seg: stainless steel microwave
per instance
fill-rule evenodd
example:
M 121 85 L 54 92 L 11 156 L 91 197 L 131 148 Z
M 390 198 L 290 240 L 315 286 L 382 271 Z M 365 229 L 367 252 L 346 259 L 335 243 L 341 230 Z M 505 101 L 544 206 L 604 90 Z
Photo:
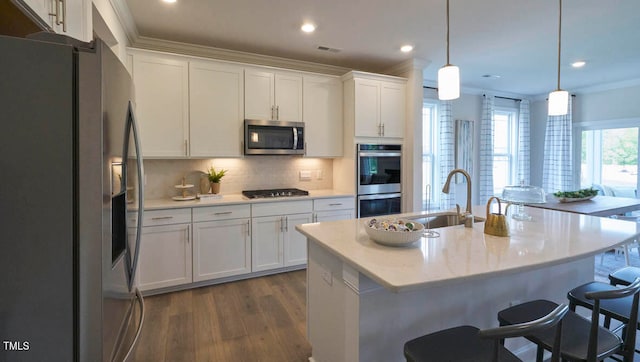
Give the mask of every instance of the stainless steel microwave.
M 265 120 L 253 120 L 245 119 L 244 126 L 244 153 L 247 155 L 293 155 L 305 153 L 304 126 L 304 122 L 292 122 Z

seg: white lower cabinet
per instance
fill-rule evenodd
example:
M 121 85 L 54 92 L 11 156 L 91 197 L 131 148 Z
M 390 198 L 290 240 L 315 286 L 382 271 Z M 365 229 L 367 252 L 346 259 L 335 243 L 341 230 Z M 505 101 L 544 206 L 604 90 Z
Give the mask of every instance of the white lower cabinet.
M 193 278 L 195 282 L 251 273 L 251 250 L 250 205 L 232 205 L 230 206 L 221 206 L 193 209 L 193 232 L 194 236 L 193 251 Z M 213 221 L 202 221 L 198 220 L 215 220 Z
M 341 197 L 337 198 L 318 199 L 314 200 L 314 213 L 313 222 L 319 222 L 353 219 L 355 216 L 355 199 L 352 197 Z
M 355 209 L 344 209 L 346 210 L 324 211 L 319 211 L 314 213 L 314 222 L 323 222 L 332 221 L 353 219 L 355 216 Z
M 303 265 L 307 264 L 307 246 L 306 237 L 294 228 L 298 225 L 312 222 L 312 215 L 310 212 L 305 214 L 298 214 L 285 216 L 284 260 L 284 266 L 286 267 L 290 266 Z
M 299 224 L 354 218 L 355 201 L 353 197 L 337 197 L 324 199 L 270 202 L 261 202 L 253 204 L 239 204 L 170 209 L 150 210 L 145 211 L 141 236 L 139 261 L 136 282 L 140 290 L 144 291 L 175 287 L 168 290 L 188 288 L 190 284 L 218 279 L 229 280 L 236 276 L 289 267 L 304 266 L 307 262 L 307 239 L 294 228 Z M 136 225 L 138 214 L 132 213 L 128 216 L 129 225 Z M 135 228 L 129 228 L 130 239 L 135 239 Z
M 257 217 L 252 219 L 252 229 L 253 233 L 252 240 L 252 271 L 256 272 L 281 267 L 284 265 L 284 254 L 283 249 L 284 237 L 283 233 L 284 229 L 284 216 L 267 216 L 265 217 Z
M 290 266 L 303 265 L 307 262 L 306 238 L 295 230 L 296 225 L 312 222 L 312 200 L 257 204 L 252 205 L 252 271 L 255 272 Z
M 141 291 L 175 286 L 192 282 L 192 261 L 191 232 L 191 223 L 187 224 L 180 224 L 157 226 L 148 226 L 142 228 L 137 282 Z

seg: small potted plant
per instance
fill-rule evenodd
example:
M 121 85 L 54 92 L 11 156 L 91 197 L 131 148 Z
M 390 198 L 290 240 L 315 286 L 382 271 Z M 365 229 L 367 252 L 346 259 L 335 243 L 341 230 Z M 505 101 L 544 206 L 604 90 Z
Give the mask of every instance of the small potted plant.
M 221 169 L 220 171 L 216 171 L 214 167 L 212 165 L 208 172 L 208 178 L 210 183 L 211 189 L 211 193 L 214 194 L 218 194 L 220 191 L 220 182 L 221 180 L 228 170 Z

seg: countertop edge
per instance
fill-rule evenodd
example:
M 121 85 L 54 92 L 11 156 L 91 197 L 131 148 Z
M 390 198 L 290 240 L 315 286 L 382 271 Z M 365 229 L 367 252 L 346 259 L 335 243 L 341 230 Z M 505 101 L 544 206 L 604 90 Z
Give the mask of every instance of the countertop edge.
M 295 228 L 312 242 L 333 255 L 357 271 L 389 291 L 396 293 L 407 292 L 444 285 L 450 285 L 460 282 L 471 281 L 529 271 L 575 261 L 594 256 L 612 248 L 623 245 L 639 235 L 640 229 L 630 234 L 624 235 L 624 237 L 609 244 L 576 253 L 562 257 L 550 259 L 533 264 L 526 264 L 493 270 L 486 270 L 479 273 L 468 275 L 438 277 L 431 280 L 417 280 L 398 283 L 394 282 L 393 278 L 389 279 L 374 270 L 370 270 L 370 265 L 361 264 L 359 260 L 352 259 L 349 254 L 334 248 L 332 244 L 318 239 L 318 231 L 310 228 L 317 228 L 319 225 L 305 224 Z M 544 212 L 551 217 L 563 214 L 568 215 L 572 214 L 551 210 Z M 584 215 L 576 215 L 575 218 L 589 218 L 593 220 L 601 218 Z M 464 227 L 461 225 L 442 228 L 451 230 Z M 476 227 L 481 234 L 484 223 L 481 222 Z M 483 212 L 476 212 L 475 215 L 483 216 Z M 607 217 L 602 221 L 611 222 Z M 354 225 L 346 225 L 350 228 Z M 479 207 L 474 210 L 480 211 Z
M 309 196 L 273 198 L 253 199 L 247 199 L 241 194 L 225 194 L 219 199 L 202 201 L 197 199 L 186 201 L 175 201 L 169 198 L 155 199 L 144 200 L 144 210 L 151 210 L 173 209 L 188 208 L 192 208 L 229 205 L 246 204 L 246 205 L 263 203 L 312 200 L 319 199 L 348 197 L 354 199 L 354 208 L 355 206 L 355 194 L 328 189 L 321 190 L 309 190 Z

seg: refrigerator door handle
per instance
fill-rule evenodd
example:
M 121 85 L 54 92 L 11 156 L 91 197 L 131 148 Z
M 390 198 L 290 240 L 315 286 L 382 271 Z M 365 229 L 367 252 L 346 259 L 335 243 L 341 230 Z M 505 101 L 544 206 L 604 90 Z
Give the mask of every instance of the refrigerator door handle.
M 129 290 L 133 290 L 133 286 L 137 269 L 139 256 L 144 208 L 144 172 L 142 156 L 142 152 L 140 138 L 137 127 L 137 123 L 133 111 L 131 101 L 129 101 L 128 108 L 128 117 L 130 121 L 130 126 L 126 128 L 129 132 L 129 127 L 133 131 L 135 151 L 136 153 L 137 178 L 138 196 L 138 209 L 137 228 L 135 249 L 131 266 L 131 270 L 129 284 Z
M 132 342 L 130 347 L 122 361 L 124 362 L 128 362 L 138 342 L 142 329 L 144 321 L 145 313 L 145 307 L 144 300 L 141 293 L 137 287 L 135 293 L 137 299 L 140 306 L 140 314 L 138 326 L 135 336 Z

